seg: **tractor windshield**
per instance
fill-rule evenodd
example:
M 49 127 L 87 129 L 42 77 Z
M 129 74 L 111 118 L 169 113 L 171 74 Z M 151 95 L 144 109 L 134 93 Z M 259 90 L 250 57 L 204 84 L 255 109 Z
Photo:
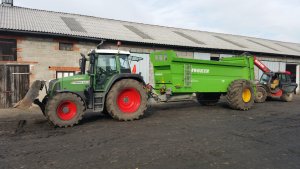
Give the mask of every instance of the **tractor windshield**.
M 266 74 L 263 74 L 260 80 L 260 83 L 263 84 L 268 84 L 270 80 L 270 75 Z

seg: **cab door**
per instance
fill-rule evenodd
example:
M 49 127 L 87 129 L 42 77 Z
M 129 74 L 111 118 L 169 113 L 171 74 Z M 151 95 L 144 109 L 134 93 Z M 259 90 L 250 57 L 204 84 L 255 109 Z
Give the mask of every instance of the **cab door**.
M 108 55 L 98 55 L 95 66 L 95 87 L 96 91 L 104 91 L 111 78 L 116 74 L 118 74 L 117 68 L 116 57 L 117 56 L 110 54 L 106 54 Z
M 280 86 L 281 89 L 286 93 L 292 93 L 296 91 L 296 88 L 299 86 L 295 83 L 292 83 L 292 82 L 291 78 L 289 74 L 279 74 Z

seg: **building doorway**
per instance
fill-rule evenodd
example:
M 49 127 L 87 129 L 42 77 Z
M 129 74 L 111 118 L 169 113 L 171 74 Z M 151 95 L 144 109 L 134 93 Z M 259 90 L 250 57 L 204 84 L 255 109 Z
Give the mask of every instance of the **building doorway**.
M 299 93 L 300 77 L 299 65 L 295 64 L 287 64 L 286 68 L 286 72 L 287 71 L 291 72 L 291 78 L 292 82 L 296 83 L 298 84 L 297 93 Z
M 293 83 L 298 83 L 296 82 L 297 72 L 297 65 L 295 64 L 287 64 L 286 67 L 286 71 L 287 71 L 291 73 L 291 79 Z
M 20 101 L 26 94 L 29 89 L 29 72 L 30 70 L 29 65 L 0 65 L 0 108 L 8 108 L 13 107 L 13 105 Z

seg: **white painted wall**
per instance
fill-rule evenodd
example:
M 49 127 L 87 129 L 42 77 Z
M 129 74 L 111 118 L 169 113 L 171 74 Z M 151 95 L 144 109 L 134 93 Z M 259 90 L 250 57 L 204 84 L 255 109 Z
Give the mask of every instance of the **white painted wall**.
M 149 71 L 150 65 L 150 59 L 149 54 L 133 53 L 130 54 L 133 56 L 142 57 L 143 59 L 142 61 L 136 62 L 131 62 L 130 67 L 131 65 L 131 69 L 133 69 L 134 65 L 136 65 L 137 75 L 140 71 L 142 75 L 146 84 L 149 83 L 150 79 L 150 69 Z
M 195 51 L 194 55 L 194 59 L 205 60 L 211 60 L 211 54 L 209 53 L 196 53 Z
M 236 55 L 228 54 L 220 54 L 220 58 L 227 58 L 235 56 Z
M 297 65 L 296 74 L 296 82 L 298 85 L 299 86 L 300 84 L 300 65 Z M 299 90 L 300 87 L 299 87 L 297 89 L 297 94 L 299 94 L 300 92 L 300 88 Z

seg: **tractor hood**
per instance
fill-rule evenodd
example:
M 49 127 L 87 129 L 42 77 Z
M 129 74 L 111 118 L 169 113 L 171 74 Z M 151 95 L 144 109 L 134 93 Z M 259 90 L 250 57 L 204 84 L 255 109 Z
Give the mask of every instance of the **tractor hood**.
M 90 84 L 90 79 L 88 75 L 77 75 L 69 77 L 61 78 L 50 81 L 49 86 L 49 94 L 50 94 L 56 91 L 66 91 L 77 92 L 81 92 L 88 88 Z

